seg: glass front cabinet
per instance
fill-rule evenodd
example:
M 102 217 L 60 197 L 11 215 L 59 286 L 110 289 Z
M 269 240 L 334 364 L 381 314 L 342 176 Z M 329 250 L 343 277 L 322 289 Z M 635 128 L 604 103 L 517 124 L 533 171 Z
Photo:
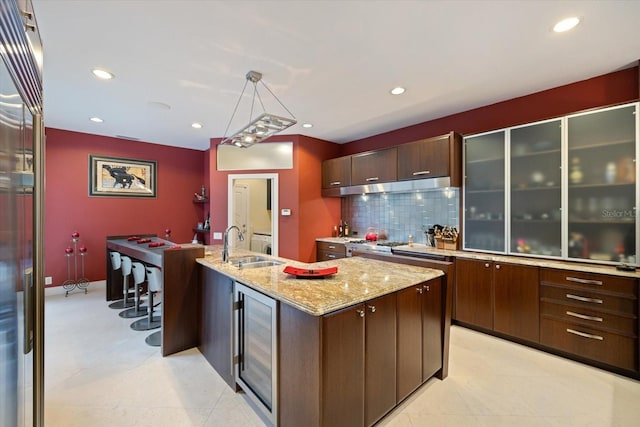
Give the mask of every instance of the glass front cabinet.
M 466 137 L 464 141 L 464 185 L 463 192 L 464 214 L 463 223 L 464 249 L 521 255 L 591 261 L 596 262 L 637 264 L 638 229 L 637 202 L 640 198 L 637 181 L 639 148 L 638 103 L 633 103 Z

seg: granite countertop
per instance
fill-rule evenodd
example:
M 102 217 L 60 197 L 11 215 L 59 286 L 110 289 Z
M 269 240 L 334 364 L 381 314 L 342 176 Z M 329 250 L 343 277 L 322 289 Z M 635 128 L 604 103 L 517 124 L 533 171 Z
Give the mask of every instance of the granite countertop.
M 603 274 L 640 279 L 640 271 L 621 271 L 616 269 L 614 265 L 602 264 L 595 264 L 583 262 L 557 260 L 545 258 L 531 257 L 516 255 L 497 254 L 458 250 L 439 249 L 422 243 L 415 243 L 411 246 L 407 245 L 395 246 L 395 250 L 414 253 L 417 255 L 437 255 L 454 257 L 525 265 L 591 273 Z M 333 243 L 346 243 L 355 239 L 351 237 L 345 238 L 323 237 L 315 240 Z
M 406 245 L 393 247 L 395 249 L 419 254 L 432 254 L 450 256 L 458 258 L 473 259 L 534 266 L 599 274 L 605 274 L 625 277 L 640 278 L 640 272 L 636 271 L 627 272 L 618 270 L 612 265 L 589 264 L 587 263 L 538 258 L 515 255 L 509 255 L 475 252 L 459 250 L 451 250 L 439 249 L 423 244 L 413 244 L 412 246 Z
M 222 247 L 218 245 L 205 247 L 205 257 L 197 259 L 198 264 L 211 268 L 273 298 L 312 315 L 319 316 L 427 281 L 445 275 L 442 271 L 433 269 L 403 265 L 359 257 L 347 258 L 309 264 L 276 257 L 269 257 L 285 262 L 281 265 L 251 269 L 240 269 L 228 263 L 222 263 Z M 283 268 L 288 265 L 295 267 L 317 269 L 336 266 L 338 270 L 337 274 L 325 278 L 309 279 L 298 279 L 294 276 L 284 273 Z M 257 254 L 246 250 L 236 250 L 230 249 L 230 258 Z

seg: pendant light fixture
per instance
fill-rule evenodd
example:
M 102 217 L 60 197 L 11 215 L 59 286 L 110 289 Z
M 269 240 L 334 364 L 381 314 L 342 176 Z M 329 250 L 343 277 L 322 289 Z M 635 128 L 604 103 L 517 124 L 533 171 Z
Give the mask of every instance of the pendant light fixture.
M 226 129 L 224 139 L 219 143 L 222 145 L 234 145 L 243 148 L 247 148 L 255 144 L 263 141 L 275 134 L 284 130 L 297 123 L 296 119 L 291 113 L 262 80 L 262 74 L 256 71 L 249 71 L 246 75 L 246 81 L 242 91 Z M 230 136 L 226 136 L 230 126 L 235 116 L 247 86 L 250 81 L 253 85 L 253 92 L 250 111 L 249 123 L 239 130 Z M 286 110 L 290 117 L 284 117 L 266 112 L 264 105 L 257 86 L 259 81 L 274 99 Z M 254 108 L 256 101 L 256 97 L 262 109 L 262 113 L 254 118 Z

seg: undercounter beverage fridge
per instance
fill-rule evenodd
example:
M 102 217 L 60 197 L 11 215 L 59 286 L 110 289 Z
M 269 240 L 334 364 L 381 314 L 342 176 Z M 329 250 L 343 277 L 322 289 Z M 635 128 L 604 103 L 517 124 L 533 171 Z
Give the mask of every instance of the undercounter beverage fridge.
M 43 426 L 44 331 L 43 211 L 44 189 L 44 153 L 42 111 L 42 82 L 41 65 L 42 51 L 31 3 L 26 0 L 0 0 L 0 55 L 2 59 L 0 66 L 0 426 Z

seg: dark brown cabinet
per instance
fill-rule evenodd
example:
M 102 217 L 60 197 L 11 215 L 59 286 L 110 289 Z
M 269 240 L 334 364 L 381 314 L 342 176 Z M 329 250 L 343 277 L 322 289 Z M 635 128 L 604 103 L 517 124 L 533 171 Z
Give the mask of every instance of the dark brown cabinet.
M 322 188 L 326 189 L 347 186 L 351 185 L 351 156 L 342 157 L 328 160 L 322 162 Z
M 344 244 L 319 241 L 315 243 L 317 251 L 316 258 L 318 262 L 322 261 L 326 261 L 335 259 L 346 258 L 346 247 Z
M 398 145 L 398 180 L 405 180 L 441 177 L 451 177 L 451 186 L 459 186 L 461 177 L 461 136 L 452 132 L 445 135 L 404 144 Z
M 390 294 L 370 301 L 365 304 L 366 313 L 365 318 L 365 426 L 371 426 L 395 406 L 396 402 L 396 317 L 396 294 Z
M 455 308 L 454 319 L 460 322 L 491 330 L 493 329 L 493 286 L 491 262 L 487 261 L 473 260 L 469 260 L 456 258 L 456 281 L 454 291 L 454 300 Z
M 460 322 L 490 330 L 529 341 L 539 342 L 538 273 L 537 267 L 478 260 L 456 259 L 455 319 Z
M 371 426 L 396 405 L 395 383 L 396 349 L 396 294 L 390 294 L 323 317 L 323 363 L 325 367 L 323 374 L 323 412 L 324 425 L 337 426 Z
M 210 364 L 232 389 L 236 390 L 236 385 L 233 364 L 232 332 L 233 328 L 233 279 L 209 268 L 202 268 L 200 292 L 200 336 L 198 348 Z
M 442 280 L 433 280 L 423 285 L 422 304 L 422 382 L 426 381 L 441 369 L 443 365 L 442 360 L 443 338 L 442 329 L 443 315 Z
M 638 360 L 638 279 L 611 276 L 599 274 L 549 269 L 541 269 L 540 292 L 540 342 L 548 347 L 628 371 L 638 372 L 640 368 Z
M 363 153 L 351 156 L 351 185 L 366 185 L 379 183 L 397 181 L 397 147 L 391 148 Z
M 365 306 L 361 304 L 322 317 L 322 359 L 323 363 L 322 382 L 322 413 L 323 425 L 330 426 L 364 426 L 364 374 L 365 352 Z
M 401 401 L 442 368 L 442 284 L 441 279 L 435 279 L 428 282 L 402 290 L 397 293 L 397 316 L 398 322 L 397 329 L 398 333 L 397 380 L 397 402 Z

